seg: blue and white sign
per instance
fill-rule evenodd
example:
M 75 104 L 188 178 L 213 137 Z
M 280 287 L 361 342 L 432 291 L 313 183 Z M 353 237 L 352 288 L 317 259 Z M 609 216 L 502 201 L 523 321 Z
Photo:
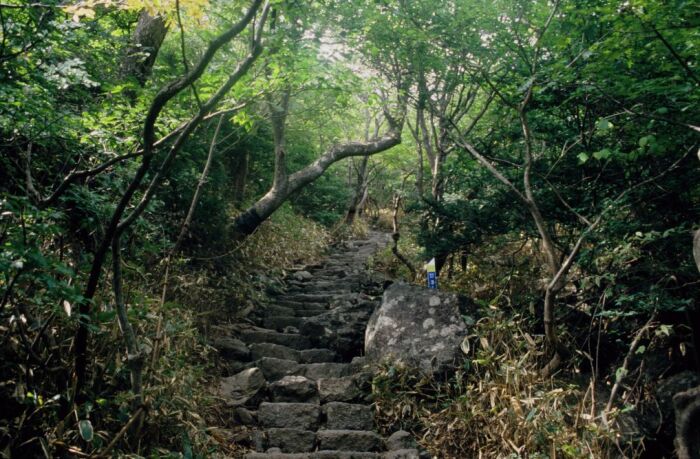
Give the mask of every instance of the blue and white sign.
M 437 289 L 437 279 L 435 259 L 433 257 L 425 266 L 427 273 L 427 282 L 428 288 L 433 289 Z

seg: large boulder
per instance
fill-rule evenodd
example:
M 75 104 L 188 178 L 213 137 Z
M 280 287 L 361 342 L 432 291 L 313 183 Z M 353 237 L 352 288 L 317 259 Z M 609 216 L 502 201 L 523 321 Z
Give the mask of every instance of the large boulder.
M 452 367 L 460 349 L 460 345 L 466 334 L 466 326 L 459 311 L 457 295 L 437 291 L 403 283 L 391 284 L 384 294 L 382 304 L 371 316 L 365 334 L 365 353 L 372 363 L 379 363 L 386 360 L 422 370 L 427 373 L 444 371 Z

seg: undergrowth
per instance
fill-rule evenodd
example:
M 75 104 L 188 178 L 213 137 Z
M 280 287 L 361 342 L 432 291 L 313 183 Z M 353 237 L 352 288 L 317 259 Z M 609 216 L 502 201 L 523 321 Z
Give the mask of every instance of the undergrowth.
M 128 260 L 124 260 L 124 290 L 129 319 L 145 358 L 142 405 L 136 405 L 131 392 L 130 373 L 122 333 L 117 325 L 108 271 L 104 275 L 105 283 L 94 299 L 94 311 L 90 326 L 90 357 L 87 399 L 79 412 L 70 408 L 70 370 L 72 366 L 72 344 L 78 317 L 72 305 L 81 298 L 73 285 L 82 285 L 84 272 L 60 259 L 44 257 L 42 249 L 61 242 L 60 229 L 50 223 L 57 217 L 37 212 L 30 214 L 25 210 L 4 209 L 3 219 L 19 219 L 25 225 L 6 225 L 5 236 L 13 245 L 5 244 L 3 271 L 9 281 L 14 268 L 17 288 L 3 296 L 3 322 L 0 326 L 0 375 L 0 457 L 186 457 L 231 457 L 238 447 L 226 430 L 232 416 L 218 409 L 222 404 L 212 388 L 217 383 L 216 350 L 207 344 L 211 324 L 231 321 L 263 300 L 265 286 L 295 264 L 315 262 L 325 250 L 330 236 L 322 226 L 296 215 L 286 205 L 241 245 L 230 240 L 220 253 L 186 250 L 171 264 L 166 301 L 162 301 L 163 275 L 165 271 L 167 246 L 154 244 L 134 247 Z M 45 273 L 40 283 L 23 275 L 30 268 Z M 22 228 L 37 241 L 23 242 Z M 69 255 L 69 243 L 56 252 Z
M 385 366 L 376 375 L 373 382 L 377 421 L 385 435 L 400 428 L 411 431 L 431 454 L 443 458 L 487 458 L 504 457 L 552 458 L 606 458 L 619 457 L 622 451 L 615 431 L 601 428 L 595 421 L 595 407 L 588 393 L 578 386 L 556 379 L 542 379 L 538 373 L 542 360 L 540 338 L 526 333 L 522 317 L 506 318 L 499 312 L 478 321 L 461 347 L 465 355 L 464 365 L 446 380 L 424 375 L 411 369 Z

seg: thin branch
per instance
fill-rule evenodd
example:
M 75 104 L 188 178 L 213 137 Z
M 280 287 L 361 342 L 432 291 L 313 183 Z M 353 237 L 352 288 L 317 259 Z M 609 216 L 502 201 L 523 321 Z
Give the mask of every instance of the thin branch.
M 96 292 L 107 252 L 114 238 L 118 238 L 125 228 L 121 223 L 122 217 L 134 194 L 140 186 L 150 168 L 154 153 L 155 125 L 161 112 L 169 101 L 201 76 L 219 49 L 243 31 L 255 15 L 263 0 L 253 0 L 251 5 L 244 15 L 242 19 L 211 41 L 209 45 L 193 69 L 185 75 L 166 85 L 153 99 L 144 123 L 143 136 L 143 160 L 112 214 L 103 238 L 93 257 L 92 265 L 79 311 L 81 317 L 73 348 L 75 356 L 73 397 L 80 402 L 87 369 L 87 356 L 88 324 L 91 308 L 91 302 Z M 194 129 L 201 118 L 195 123 L 190 123 L 178 140 L 183 140 Z M 217 103 L 230 87 L 225 84 L 213 97 Z M 135 219 L 148 202 L 142 200 L 143 208 L 131 212 Z M 201 117 L 205 114 L 200 109 Z M 265 15 L 269 4 L 266 4 Z M 258 47 L 258 53 L 262 50 Z
M 549 184 L 552 190 L 562 204 L 578 218 L 580 222 L 586 225 L 591 226 L 592 224 L 587 218 L 579 213 L 568 204 L 568 203 L 561 195 L 554 185 L 545 177 L 542 178 Z
M 65 192 L 69 185 L 70 185 L 81 179 L 94 176 L 106 170 L 110 167 L 125 160 L 141 156 L 143 153 L 141 150 L 136 152 L 117 156 L 91 169 L 89 169 L 74 171 L 68 174 L 50 196 L 40 201 L 41 207 L 47 207 L 54 204 L 59 197 Z
M 685 71 L 688 75 L 696 84 L 700 84 L 700 81 L 688 64 L 678 53 L 675 49 L 666 39 L 656 27 L 652 24 L 645 22 L 641 17 L 637 16 L 643 24 L 649 27 L 668 50 Z
M 205 184 L 206 184 L 210 169 L 213 162 L 214 154 L 216 150 L 217 140 L 221 126 L 225 117 L 222 114 L 219 118 L 214 134 L 210 143 L 208 155 L 206 162 L 201 174 L 187 214 L 174 245 L 171 251 L 171 255 L 176 253 L 182 241 L 188 232 L 194 215 L 195 210 Z
M 32 142 L 29 142 L 25 155 L 26 162 L 25 167 L 25 172 L 26 190 L 29 197 L 36 202 L 41 202 L 41 197 L 34 185 L 31 170 L 31 163 L 33 144 Z
M 182 60 L 185 73 L 189 72 L 189 66 L 186 53 L 185 36 L 185 31 L 184 27 L 182 23 L 180 7 L 180 0 L 176 0 L 176 15 L 178 24 L 180 31 L 180 44 Z M 192 82 L 190 86 L 194 95 L 198 108 L 202 108 L 202 103 L 194 82 Z
M 630 363 L 636 351 L 640 344 L 641 340 L 650 328 L 654 326 L 654 322 L 658 313 L 654 311 L 649 319 L 643 327 L 637 332 L 623 361 L 622 367 L 616 373 L 616 380 L 611 390 L 610 395 L 605 408 L 601 414 L 601 418 L 604 426 L 607 428 L 609 424 L 608 421 L 608 415 L 611 411 L 613 403 L 622 384 L 628 372 Z

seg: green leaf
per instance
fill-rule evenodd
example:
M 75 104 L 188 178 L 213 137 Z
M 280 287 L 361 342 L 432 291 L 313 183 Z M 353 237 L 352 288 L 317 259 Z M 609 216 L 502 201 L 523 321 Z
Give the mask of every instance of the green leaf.
M 610 158 L 612 156 L 612 152 L 608 149 L 604 149 L 593 153 L 593 157 L 598 160 L 602 160 Z
M 525 421 L 528 422 L 532 421 L 534 418 L 537 412 L 537 408 L 532 408 L 526 417 Z
M 613 124 L 606 119 L 601 119 L 596 122 L 596 128 L 601 131 L 606 131 L 613 128 L 614 126 Z
M 640 138 L 639 141 L 639 146 L 643 148 L 648 145 L 651 146 L 655 144 L 655 142 L 656 138 L 652 135 L 648 135 L 650 136 L 645 136 Z
M 638 347 L 636 351 L 636 354 L 643 354 L 646 350 L 646 346 L 642 345 Z
M 79 423 L 79 429 L 81 437 L 87 442 L 91 442 L 93 438 L 94 430 L 90 420 L 80 420 Z
M 585 153 L 581 153 L 577 156 L 581 165 L 587 162 L 590 157 L 587 153 L 583 152 Z
M 617 369 L 615 374 L 616 378 L 616 381 L 620 381 L 626 376 L 628 372 L 625 368 L 621 367 Z

